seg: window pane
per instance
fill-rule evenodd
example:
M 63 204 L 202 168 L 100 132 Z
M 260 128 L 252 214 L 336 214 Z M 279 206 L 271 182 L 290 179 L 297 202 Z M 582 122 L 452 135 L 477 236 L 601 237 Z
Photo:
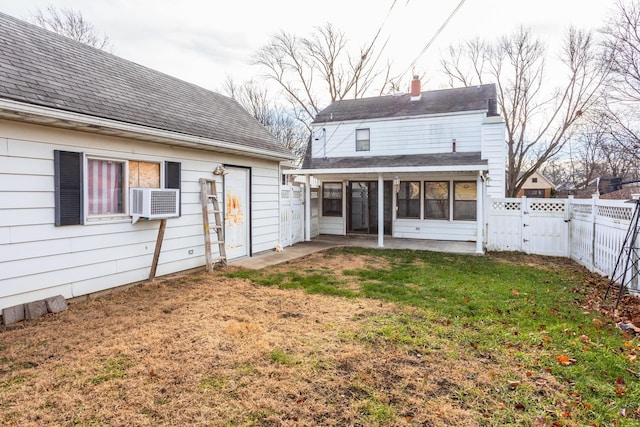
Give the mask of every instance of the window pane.
M 370 129 L 356 129 L 356 151 L 370 151 Z
M 420 218 L 420 182 L 400 182 L 400 184 L 397 201 L 398 208 L 397 213 L 398 218 Z
M 87 195 L 88 197 L 88 215 L 95 215 L 118 214 L 124 213 L 124 195 L 123 180 L 124 162 L 120 162 L 107 160 L 88 159 Z
M 441 182 L 425 182 L 425 219 L 442 219 L 449 220 L 449 181 L 443 181 Z
M 476 182 L 454 182 L 454 220 L 476 220 L 476 201 L 477 195 Z
M 342 183 L 324 183 L 323 186 L 323 203 L 322 201 L 323 216 L 342 216 Z

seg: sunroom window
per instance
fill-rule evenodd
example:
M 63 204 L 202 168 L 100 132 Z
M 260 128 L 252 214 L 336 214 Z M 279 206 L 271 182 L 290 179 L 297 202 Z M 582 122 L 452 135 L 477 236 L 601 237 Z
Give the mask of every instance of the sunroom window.
M 449 220 L 449 208 L 450 204 L 449 191 L 449 181 L 428 181 L 424 183 L 425 187 L 424 191 L 425 195 L 425 219 L 438 219 Z
M 397 218 L 420 218 L 420 181 L 401 181 L 397 198 Z
M 477 189 L 475 181 L 470 181 L 468 182 L 454 182 L 454 194 L 453 217 L 454 220 L 459 220 L 476 221 L 476 211 Z

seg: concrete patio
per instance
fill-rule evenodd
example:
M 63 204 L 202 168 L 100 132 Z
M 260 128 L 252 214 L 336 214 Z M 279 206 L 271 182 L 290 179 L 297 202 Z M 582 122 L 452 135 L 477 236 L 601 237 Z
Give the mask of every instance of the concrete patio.
M 289 247 L 285 247 L 280 253 L 275 251 L 258 254 L 254 256 L 230 261 L 228 265 L 251 269 L 260 269 L 268 266 L 286 262 L 316 252 L 335 247 L 354 247 L 377 248 L 377 235 L 351 235 L 345 236 L 321 235 L 309 241 L 301 242 Z M 475 255 L 476 246 L 475 242 L 462 242 L 431 240 L 404 239 L 385 237 L 383 249 L 399 249 L 420 250 Z

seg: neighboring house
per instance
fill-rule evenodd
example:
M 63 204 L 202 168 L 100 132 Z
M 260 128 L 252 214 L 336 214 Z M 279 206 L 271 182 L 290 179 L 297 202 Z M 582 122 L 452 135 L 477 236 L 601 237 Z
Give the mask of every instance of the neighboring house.
M 534 172 L 525 182 L 518 193 L 518 197 L 526 196 L 532 198 L 550 198 L 557 187 L 547 178 L 538 172 Z
M 401 238 L 475 241 L 478 254 L 483 252 L 483 206 L 487 196 L 504 197 L 505 144 L 504 140 L 505 124 L 496 111 L 496 90 L 493 84 L 471 87 L 421 92 L 418 77 L 412 81 L 410 94 L 337 101 L 318 114 L 312 124 L 312 140 L 301 170 L 291 172 L 321 181 L 319 227 L 320 234 L 347 235 L 355 232 L 378 235 L 378 246 L 384 246 L 384 235 Z M 308 228 L 306 238 L 311 235 Z
M 139 187 L 179 190 L 177 217 L 168 219 L 157 270 L 159 276 L 205 265 L 203 225 L 199 178 L 216 179 L 226 218 L 227 255 L 231 259 L 273 249 L 279 244 L 279 206 L 280 162 L 295 158 L 234 100 L 47 31 L 0 13 L 0 309 L 52 296 L 76 297 L 149 278 L 160 222 L 141 220 L 132 224 L 130 188 Z M 224 175 L 212 173 L 219 166 L 224 167 Z
M 636 181 L 636 182 L 621 184 L 622 188 L 618 190 L 607 193 L 600 195 L 600 199 L 621 200 L 631 200 L 633 195 L 640 194 L 640 183 Z

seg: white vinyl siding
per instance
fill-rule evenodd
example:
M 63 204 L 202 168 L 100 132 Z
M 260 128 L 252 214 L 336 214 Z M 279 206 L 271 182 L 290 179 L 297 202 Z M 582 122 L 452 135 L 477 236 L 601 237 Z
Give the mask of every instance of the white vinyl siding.
M 88 156 L 156 162 L 172 161 L 181 163 L 182 217 L 168 219 L 157 271 L 158 276 L 203 266 L 205 262 L 201 212 L 199 177 L 213 178 L 212 171 L 218 164 L 232 164 L 252 168 L 252 218 L 255 222 L 252 232 L 253 252 L 273 249 L 279 242 L 278 218 L 279 162 L 215 152 L 208 152 L 119 138 L 0 120 L 0 201 L 0 261 L 0 308 L 58 295 L 70 298 L 148 279 L 158 233 L 159 221 L 140 221 L 133 225 L 128 221 L 91 225 L 54 226 L 54 150 L 83 152 Z M 218 177 L 218 188 L 223 189 Z
M 316 133 L 322 128 L 326 129 L 326 157 L 351 157 L 384 155 L 423 154 L 448 153 L 452 151 L 452 140 L 456 138 L 456 152 L 480 152 L 482 148 L 481 128 L 486 114 L 482 112 L 462 114 L 453 114 L 413 118 L 357 121 L 355 122 L 327 123 L 319 124 L 320 128 L 315 128 Z M 365 127 L 370 130 L 370 135 L 375 135 L 375 142 L 367 153 L 357 152 L 354 143 L 356 131 Z M 312 148 L 312 156 L 316 158 L 325 157 L 324 139 L 314 141 Z

